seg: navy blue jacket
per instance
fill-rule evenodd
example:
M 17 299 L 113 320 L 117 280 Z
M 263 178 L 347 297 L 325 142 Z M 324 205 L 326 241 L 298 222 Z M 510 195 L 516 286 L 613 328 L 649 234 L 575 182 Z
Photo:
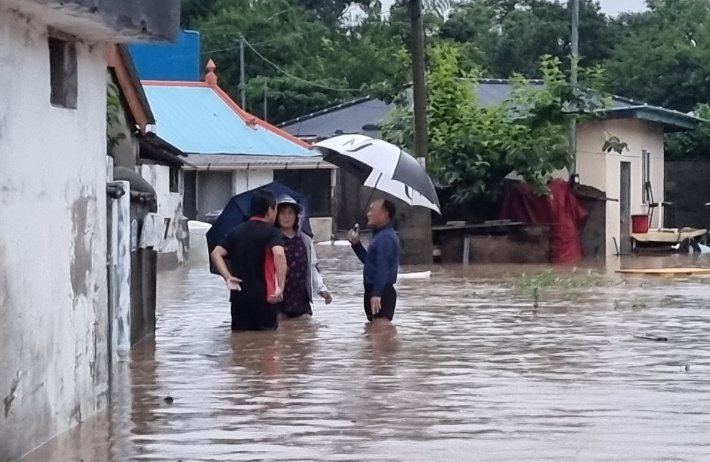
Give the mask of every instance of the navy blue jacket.
M 372 287 L 372 296 L 377 297 L 381 296 L 386 286 L 396 283 L 398 274 L 400 249 L 399 238 L 390 224 L 386 226 L 373 230 L 373 238 L 367 251 L 361 243 L 353 245 L 353 249 L 358 257 L 364 264 L 364 284 Z

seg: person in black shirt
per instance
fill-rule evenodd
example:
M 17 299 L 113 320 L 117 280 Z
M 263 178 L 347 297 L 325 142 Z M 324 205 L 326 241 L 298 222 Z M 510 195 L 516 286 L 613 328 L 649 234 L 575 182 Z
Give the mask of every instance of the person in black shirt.
M 262 190 L 254 193 L 251 200 L 251 216 L 250 220 L 238 226 L 212 251 L 211 258 L 219 273 L 224 279 L 230 292 L 232 331 L 257 330 L 275 330 L 278 326 L 277 310 L 275 304 L 282 301 L 287 269 L 283 234 L 273 225 L 277 214 L 275 196 L 270 191 Z

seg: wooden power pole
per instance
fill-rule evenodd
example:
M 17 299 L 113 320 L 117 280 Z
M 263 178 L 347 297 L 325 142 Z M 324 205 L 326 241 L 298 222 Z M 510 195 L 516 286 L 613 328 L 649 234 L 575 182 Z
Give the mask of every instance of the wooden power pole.
M 415 153 L 416 157 L 425 159 L 428 164 L 428 140 L 427 117 L 427 101 L 426 84 L 425 55 L 423 13 L 422 0 L 409 0 L 411 27 L 412 62 L 413 78 L 414 122 L 415 140 Z
M 578 84 L 579 43 L 579 8 L 580 10 L 579 0 L 571 0 L 570 4 L 572 12 L 571 29 L 571 57 L 570 82 L 575 88 Z M 576 115 L 571 119 L 570 134 L 570 151 L 573 156 L 573 162 L 570 173 L 573 180 L 577 173 L 577 124 Z
M 422 0 L 408 0 L 411 25 L 411 36 L 413 83 L 414 117 L 415 157 L 423 159 L 427 168 L 429 163 L 428 146 L 426 71 L 425 66 L 425 42 Z M 431 264 L 433 259 L 433 247 L 431 227 L 431 212 L 426 209 L 417 209 L 409 212 L 408 223 L 399 230 L 405 252 L 403 256 L 403 264 Z

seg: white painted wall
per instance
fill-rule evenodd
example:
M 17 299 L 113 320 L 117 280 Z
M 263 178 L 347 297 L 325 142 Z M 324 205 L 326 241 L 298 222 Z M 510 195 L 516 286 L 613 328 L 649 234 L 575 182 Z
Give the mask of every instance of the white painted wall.
M 0 6 L 0 340 L 0 399 L 5 403 L 0 408 L 0 462 L 16 458 L 105 407 L 108 393 L 106 253 L 106 129 L 105 125 L 106 65 L 102 45 L 78 44 L 78 110 L 57 109 L 50 105 L 49 56 L 45 26 L 5 10 Z
M 140 173 L 143 178 L 150 183 L 156 193 L 158 213 L 159 216 L 170 218 L 170 226 L 168 232 L 167 238 L 163 240 L 158 253 L 169 254 L 175 254 L 179 263 L 183 263 L 185 250 L 183 244 L 184 237 L 180 222 L 183 217 L 183 196 L 179 193 L 170 192 L 170 167 L 161 165 L 147 164 L 140 165 Z
M 268 184 L 274 181 L 273 169 L 260 169 L 258 170 L 235 170 L 233 173 L 233 195 L 236 195 Z
M 605 192 L 610 199 L 620 199 L 620 162 L 631 162 L 631 214 L 641 214 L 649 212 L 642 199 L 643 184 L 642 165 L 642 150 L 651 152 L 651 179 L 654 201 L 662 203 L 664 195 L 664 133 L 662 125 L 645 122 L 635 119 L 618 119 L 589 122 L 580 126 L 578 141 L 578 170 L 582 183 L 596 187 Z M 620 239 L 620 229 L 619 202 L 607 201 L 606 247 L 607 255 L 613 255 L 616 250 L 613 238 Z M 607 137 L 612 135 L 617 136 L 628 145 L 629 149 L 621 154 L 602 152 L 602 147 Z M 652 227 L 660 227 L 659 211 L 655 210 Z
M 631 163 L 631 214 L 639 214 L 648 213 L 648 208 L 643 204 L 642 197 L 643 180 L 642 169 L 642 150 L 651 152 L 651 179 L 654 201 L 660 203 L 664 197 L 664 131 L 661 125 L 634 119 L 592 120 L 581 124 L 578 129 L 577 152 L 577 170 L 582 184 L 592 186 L 606 192 L 607 197 L 618 200 L 620 195 L 620 165 L 622 161 Z M 613 238 L 620 239 L 620 222 L 619 201 L 607 201 L 606 206 L 606 255 L 613 255 L 617 252 Z M 609 136 L 618 136 L 622 141 L 627 143 L 629 149 L 621 154 L 603 152 L 602 147 Z M 654 213 L 653 221 L 650 227 L 660 227 L 660 214 L 658 208 Z M 550 175 L 556 178 L 569 178 L 569 172 L 565 169 Z M 507 176 L 511 179 L 523 179 L 514 172 Z

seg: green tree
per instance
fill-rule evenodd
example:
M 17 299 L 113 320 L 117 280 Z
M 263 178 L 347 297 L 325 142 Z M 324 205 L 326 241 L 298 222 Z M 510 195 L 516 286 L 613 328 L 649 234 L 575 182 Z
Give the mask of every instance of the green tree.
M 561 68 L 561 60 L 552 56 L 543 57 L 540 71 L 545 85 L 534 85 L 521 75 L 516 75 L 512 81 L 513 91 L 500 105 L 481 106 L 476 99 L 476 90 L 481 74 L 478 70 L 462 70 L 460 64 L 462 50 L 458 47 L 441 43 L 430 50 L 431 63 L 427 79 L 429 96 L 428 105 L 428 117 L 430 140 L 431 170 L 443 185 L 453 189 L 453 198 L 459 202 L 468 202 L 475 199 L 481 204 L 491 204 L 498 199 L 505 177 L 514 171 L 541 193 L 545 192 L 547 178 L 552 172 L 568 167 L 572 159 L 569 149 L 567 133 L 571 117 L 592 117 L 608 104 L 608 98 L 603 93 L 593 90 L 582 90 L 569 84 Z M 392 142 L 410 148 L 413 143 L 412 113 L 410 104 L 403 98 L 392 120 L 385 129 L 385 137 Z M 581 73 L 584 85 L 598 85 L 602 78 L 601 68 L 592 68 Z
M 648 12 L 624 16 L 619 20 L 624 26 L 624 36 L 605 65 L 609 73 L 612 91 L 617 94 L 685 112 L 692 110 L 697 104 L 710 101 L 710 14 L 710 4 L 705 0 L 651 0 Z
M 570 51 L 569 45 L 571 12 L 567 6 L 560 3 L 543 0 L 475 0 L 457 4 L 448 19 L 441 28 L 440 38 L 473 45 L 483 57 L 482 64 L 486 77 L 507 78 L 516 73 L 522 74 L 529 78 L 541 78 L 540 57 L 548 55 L 557 57 L 564 62 Z M 598 2 L 590 0 L 580 0 L 580 53 L 582 66 L 593 66 L 610 57 L 618 32 L 618 27 L 602 13 Z

